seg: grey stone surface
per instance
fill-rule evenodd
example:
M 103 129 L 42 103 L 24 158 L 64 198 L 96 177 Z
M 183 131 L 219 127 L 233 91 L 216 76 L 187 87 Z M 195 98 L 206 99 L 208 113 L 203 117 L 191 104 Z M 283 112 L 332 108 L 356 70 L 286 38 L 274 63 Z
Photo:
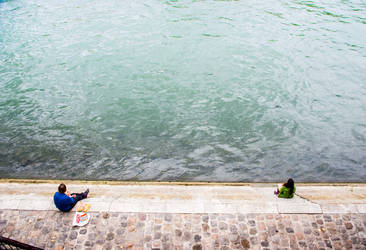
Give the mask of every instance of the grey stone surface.
M 273 194 L 273 187 L 256 185 L 240 186 L 169 186 L 169 192 L 165 185 L 127 185 L 117 186 L 97 185 L 91 186 L 91 196 L 85 201 L 92 205 L 90 223 L 82 228 L 72 227 L 74 212 L 64 213 L 57 211 L 52 203 L 53 184 L 0 184 L 0 235 L 45 249 L 325 249 L 329 248 L 340 249 L 366 249 L 366 202 L 361 194 L 366 191 L 366 185 L 340 186 L 298 186 L 298 195 L 293 199 L 278 199 Z M 70 185 L 70 189 L 86 189 L 81 185 Z M 36 202 L 31 202 L 29 206 L 23 201 L 35 199 L 40 199 Z
M 45 249 L 188 249 L 290 249 L 319 249 L 323 248 L 348 249 L 366 249 L 366 214 L 341 214 L 337 213 L 319 214 L 192 214 L 120 213 L 111 214 L 106 218 L 102 212 L 89 212 L 96 221 L 80 228 L 71 226 L 74 213 L 65 213 L 49 211 L 34 211 L 0 210 L 0 235 Z M 63 230 L 54 230 L 57 224 L 56 220 L 63 222 Z M 126 229 L 120 229 L 121 219 L 126 222 Z M 145 223 L 139 227 L 135 227 L 141 220 Z

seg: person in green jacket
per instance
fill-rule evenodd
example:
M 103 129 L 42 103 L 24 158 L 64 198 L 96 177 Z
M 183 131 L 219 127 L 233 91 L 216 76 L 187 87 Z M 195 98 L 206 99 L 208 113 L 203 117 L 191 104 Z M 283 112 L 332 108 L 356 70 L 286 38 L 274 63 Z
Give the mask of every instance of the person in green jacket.
M 277 190 L 273 193 L 276 195 L 280 198 L 293 198 L 296 191 L 296 187 L 295 187 L 293 179 L 289 178 L 287 182 L 281 185 L 282 184 L 279 184 Z

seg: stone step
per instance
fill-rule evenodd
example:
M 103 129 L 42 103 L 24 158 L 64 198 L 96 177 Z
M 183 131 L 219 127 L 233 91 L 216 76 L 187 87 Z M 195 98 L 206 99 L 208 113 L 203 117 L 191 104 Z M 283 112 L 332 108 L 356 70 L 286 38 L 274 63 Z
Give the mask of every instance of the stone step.
M 362 184 L 332 185 L 315 184 L 311 185 L 297 185 L 297 195 L 292 199 L 278 199 L 273 193 L 276 184 L 212 185 L 190 185 L 158 184 L 154 183 L 148 184 L 104 185 L 105 184 L 79 183 L 74 182 L 66 185 L 71 192 L 83 192 L 88 186 L 91 195 L 84 201 L 91 204 L 91 211 L 161 213 L 266 213 L 289 214 L 346 213 L 366 213 L 366 185 Z M 33 210 L 56 210 L 52 198 L 58 186 L 56 183 L 0 183 L 0 209 Z

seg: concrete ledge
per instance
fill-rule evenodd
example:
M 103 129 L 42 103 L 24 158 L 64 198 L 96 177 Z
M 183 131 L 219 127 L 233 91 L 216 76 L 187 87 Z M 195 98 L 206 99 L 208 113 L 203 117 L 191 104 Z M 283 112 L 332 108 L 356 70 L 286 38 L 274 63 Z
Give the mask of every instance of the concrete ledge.
M 224 185 L 160 185 L 105 185 L 86 183 L 66 183 L 70 192 L 82 192 L 89 186 L 90 192 L 89 198 L 84 201 L 90 203 L 92 212 L 126 212 L 161 213 L 261 213 L 296 214 L 341 213 L 366 213 L 366 186 L 362 184 L 328 186 L 302 185 L 297 185 L 297 195 L 292 199 L 280 199 L 273 195 L 276 184 L 271 184 Z M 0 182 L 0 209 L 33 210 L 56 210 L 52 197 L 58 186 L 58 183 L 14 183 Z
M 333 186 L 297 185 L 297 195 L 292 199 L 280 199 L 273 195 L 276 184 L 255 184 L 239 186 L 199 185 L 146 185 L 106 185 L 78 183 L 66 183 L 70 192 L 81 192 L 90 187 L 90 195 L 86 202 L 91 204 L 91 211 L 120 212 L 171 213 L 265 213 L 298 214 L 337 213 L 366 213 L 366 205 L 366 186 L 356 184 L 340 186 Z M 52 198 L 54 193 L 57 189 L 59 183 L 12 183 L 0 182 L 0 209 L 35 210 L 56 210 Z

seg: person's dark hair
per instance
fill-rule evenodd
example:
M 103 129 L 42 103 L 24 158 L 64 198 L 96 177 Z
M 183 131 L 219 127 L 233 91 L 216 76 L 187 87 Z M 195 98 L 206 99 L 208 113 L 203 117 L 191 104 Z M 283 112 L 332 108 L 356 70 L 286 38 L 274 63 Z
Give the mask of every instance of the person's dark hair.
M 61 183 L 58 188 L 59 193 L 65 193 L 66 191 L 66 185 L 63 183 Z
M 285 187 L 290 189 L 290 195 L 289 193 L 290 197 L 293 193 L 294 189 L 294 182 L 292 178 L 291 178 L 289 179 L 288 179 L 287 183 L 284 184 Z

